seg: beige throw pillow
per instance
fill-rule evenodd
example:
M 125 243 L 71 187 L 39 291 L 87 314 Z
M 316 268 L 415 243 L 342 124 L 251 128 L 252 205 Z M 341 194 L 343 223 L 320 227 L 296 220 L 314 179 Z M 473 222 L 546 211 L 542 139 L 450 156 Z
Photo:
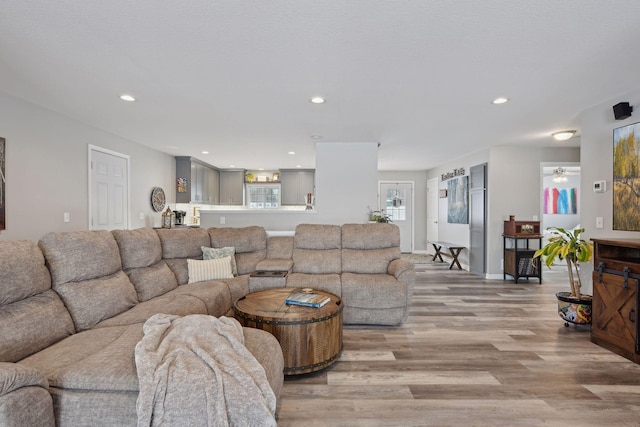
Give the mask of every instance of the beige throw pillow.
M 187 259 L 189 279 L 187 283 L 193 283 L 210 280 L 234 278 L 231 267 L 231 257 L 220 258 L 207 260 L 199 260 Z

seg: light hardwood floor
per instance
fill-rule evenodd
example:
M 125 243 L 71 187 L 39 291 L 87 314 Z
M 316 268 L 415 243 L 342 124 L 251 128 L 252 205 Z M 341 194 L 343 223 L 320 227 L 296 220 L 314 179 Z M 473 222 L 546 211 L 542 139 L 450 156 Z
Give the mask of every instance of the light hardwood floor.
M 587 327 L 565 327 L 556 310 L 555 292 L 565 290 L 567 277 L 564 268 L 543 272 L 543 283 L 484 280 L 465 271 L 450 271 L 441 265 L 418 266 L 413 302 L 407 323 L 399 327 L 346 326 L 344 330 L 344 353 L 335 365 L 319 373 L 285 379 L 278 415 L 278 426 L 615 426 L 640 426 L 640 366 L 591 343 Z

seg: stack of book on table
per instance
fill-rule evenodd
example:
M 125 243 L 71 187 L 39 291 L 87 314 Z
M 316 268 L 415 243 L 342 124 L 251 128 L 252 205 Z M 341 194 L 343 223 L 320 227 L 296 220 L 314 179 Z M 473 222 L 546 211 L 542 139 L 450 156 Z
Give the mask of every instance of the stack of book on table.
M 298 292 L 294 292 L 289 295 L 285 301 L 286 305 L 295 305 L 311 307 L 318 308 L 322 307 L 330 301 L 330 297 L 313 293 Z

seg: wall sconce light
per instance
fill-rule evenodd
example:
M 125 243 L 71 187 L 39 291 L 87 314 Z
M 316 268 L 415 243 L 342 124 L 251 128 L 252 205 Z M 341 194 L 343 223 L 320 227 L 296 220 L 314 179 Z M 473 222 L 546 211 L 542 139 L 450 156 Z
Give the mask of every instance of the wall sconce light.
M 561 131 L 553 133 L 552 134 L 553 138 L 559 141 L 564 141 L 570 139 L 577 132 L 574 130 L 564 130 L 566 131 Z

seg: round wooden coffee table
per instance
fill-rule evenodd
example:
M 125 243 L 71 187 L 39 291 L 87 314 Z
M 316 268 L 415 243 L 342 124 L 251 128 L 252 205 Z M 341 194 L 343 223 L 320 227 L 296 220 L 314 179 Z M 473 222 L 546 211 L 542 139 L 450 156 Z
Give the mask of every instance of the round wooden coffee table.
M 341 299 L 335 295 L 314 289 L 313 293 L 329 296 L 332 301 L 319 308 L 305 307 L 285 304 L 286 299 L 291 293 L 302 291 L 297 288 L 275 288 L 251 293 L 240 299 L 234 305 L 235 317 L 243 326 L 261 329 L 271 333 L 279 340 L 284 356 L 284 375 L 293 375 L 313 372 L 330 366 L 338 359 L 342 351 L 343 325 L 342 313 L 343 309 Z

